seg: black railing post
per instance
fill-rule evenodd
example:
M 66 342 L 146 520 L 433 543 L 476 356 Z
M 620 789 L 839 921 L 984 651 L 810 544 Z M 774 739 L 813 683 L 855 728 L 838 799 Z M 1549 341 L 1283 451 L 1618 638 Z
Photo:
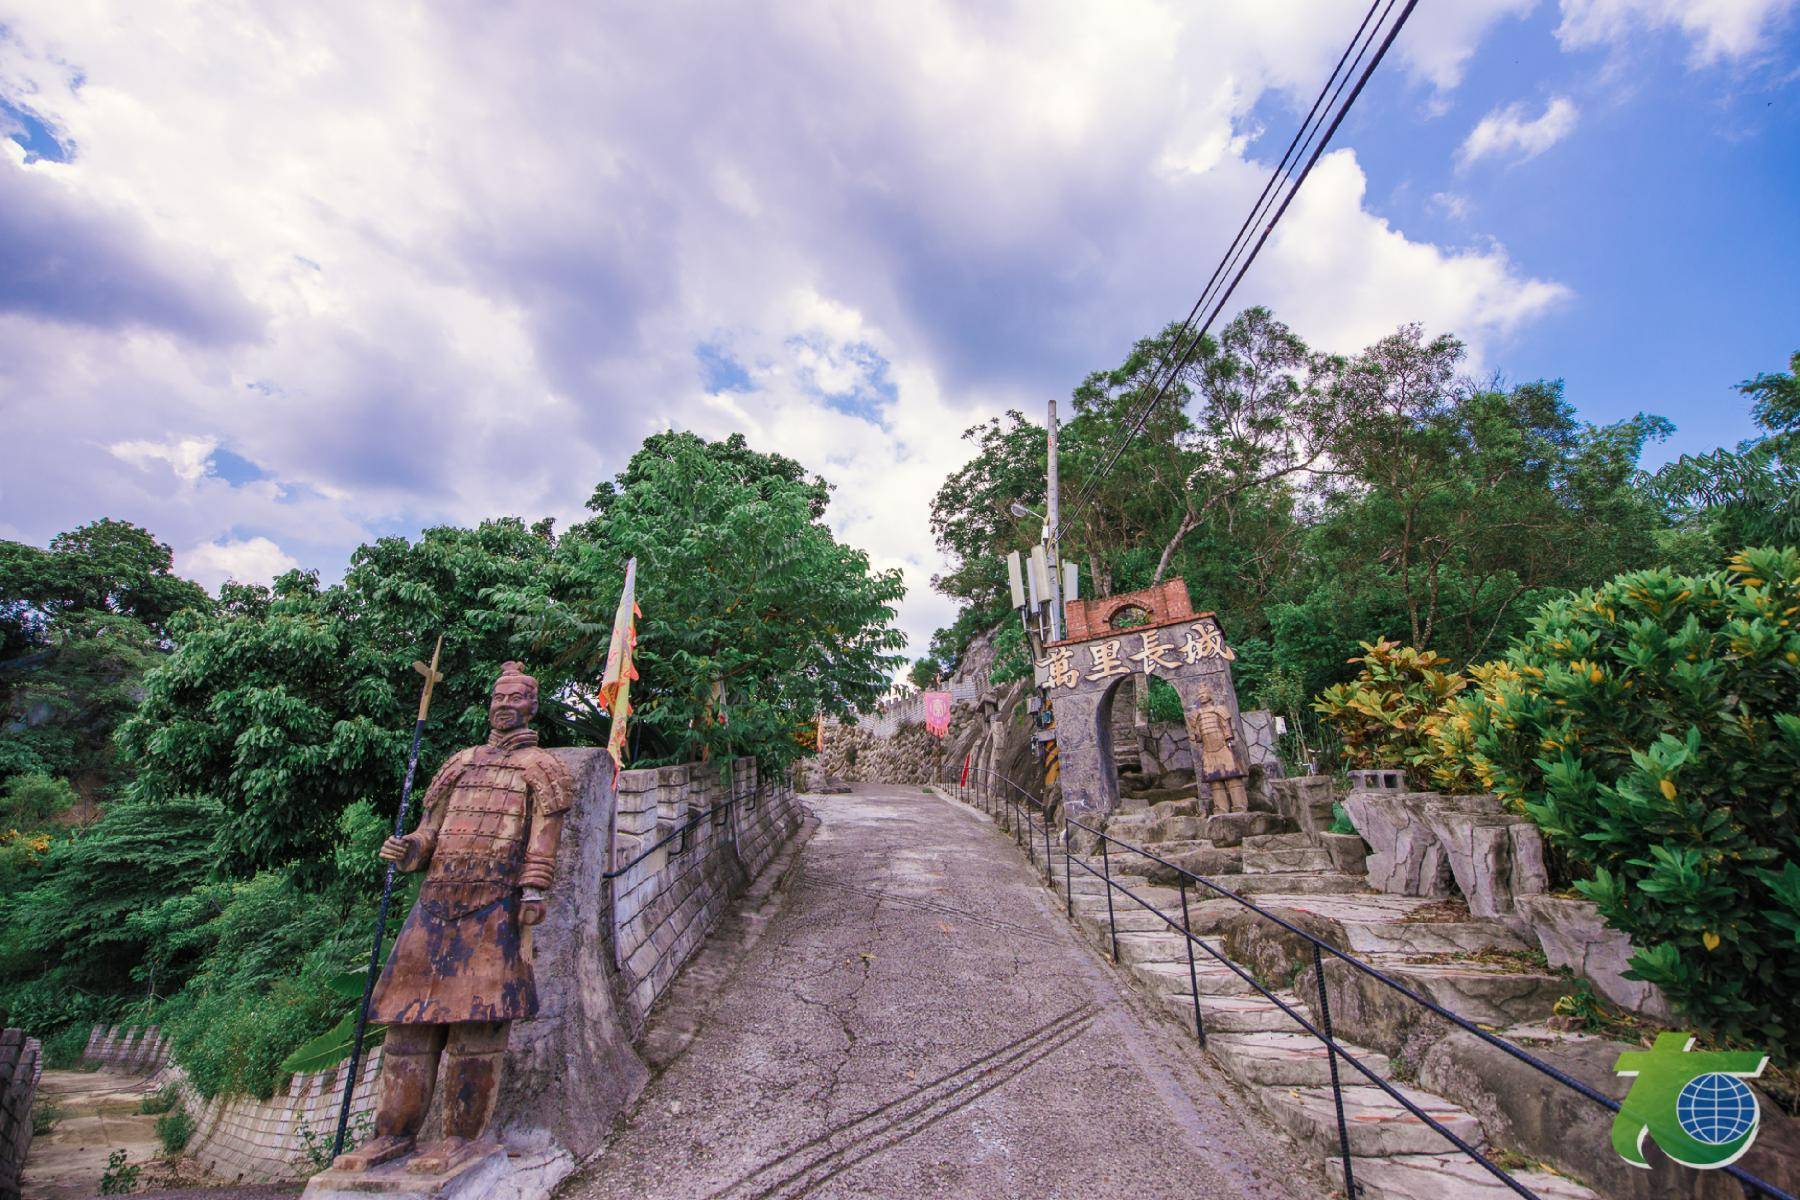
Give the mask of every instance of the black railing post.
M 1337 1061 L 1337 1054 L 1331 1020 L 1326 982 L 1323 974 L 1322 957 L 1318 944 L 1314 943 L 1312 950 L 1320 1004 L 1320 1016 L 1327 1047 L 1331 1082 L 1334 1098 L 1342 1158 L 1346 1200 L 1355 1200 L 1357 1194 L 1354 1180 L 1344 1107 Z
M 1197 978 L 1193 939 L 1189 914 L 1187 883 L 1185 878 L 1179 878 L 1179 882 L 1184 938 L 1187 950 L 1191 997 L 1193 1001 L 1195 1031 L 1199 1045 L 1204 1046 L 1206 1039 L 1198 997 Z
M 1063 847 L 1065 855 L 1065 892 L 1066 914 L 1069 918 L 1073 918 L 1072 876 L 1072 847 L 1068 824 L 1065 822 L 1063 837 Z
M 1102 853 L 1105 888 L 1111 941 L 1112 957 L 1115 964 L 1118 962 L 1119 956 L 1115 915 L 1107 840 L 1103 833 L 1100 837 L 1100 846 Z
M 1047 881 L 1053 881 L 1053 861 L 1051 848 L 1050 823 L 1047 810 L 1044 816 L 1045 871 Z

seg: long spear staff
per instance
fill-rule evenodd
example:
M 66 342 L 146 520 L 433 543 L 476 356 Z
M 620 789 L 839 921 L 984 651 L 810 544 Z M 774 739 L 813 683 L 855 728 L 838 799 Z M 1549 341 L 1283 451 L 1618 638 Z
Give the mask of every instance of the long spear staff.
M 355 1084 L 358 1078 L 372 997 L 381 963 L 381 952 L 385 939 L 389 908 L 397 871 L 397 863 L 390 861 L 387 865 L 363 995 L 359 1010 L 332 1153 L 334 1159 L 343 1152 Z M 423 730 L 426 724 L 434 685 L 444 678 L 438 669 L 443 639 L 439 634 L 430 664 L 414 660 L 413 669 L 425 677 L 416 722 L 413 730 L 400 807 L 396 818 L 393 837 L 402 837 L 409 810 Z

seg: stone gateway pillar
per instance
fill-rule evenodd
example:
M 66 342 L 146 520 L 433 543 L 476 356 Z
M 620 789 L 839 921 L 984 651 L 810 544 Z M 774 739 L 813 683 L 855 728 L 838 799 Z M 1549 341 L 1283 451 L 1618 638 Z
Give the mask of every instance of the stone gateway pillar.
M 1110 814 L 1119 804 L 1116 763 L 1112 738 L 1112 707 L 1122 682 L 1140 673 L 1165 679 L 1180 697 L 1194 755 L 1200 798 L 1214 811 L 1243 811 L 1247 806 L 1248 753 L 1230 666 L 1235 657 L 1214 614 L 1193 611 L 1184 581 L 1176 579 L 1149 589 L 1094 600 L 1070 602 L 1066 607 L 1069 637 L 1048 647 L 1041 667 L 1055 712 L 1064 803 L 1075 817 Z

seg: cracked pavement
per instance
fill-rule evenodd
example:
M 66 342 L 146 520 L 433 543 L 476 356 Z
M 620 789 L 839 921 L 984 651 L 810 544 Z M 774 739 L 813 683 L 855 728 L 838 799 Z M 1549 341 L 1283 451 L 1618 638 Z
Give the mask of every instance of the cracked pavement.
M 978 813 L 913 788 L 860 784 L 852 795 L 805 797 L 820 824 L 755 940 L 728 971 L 684 975 L 656 1017 L 691 1027 L 691 1040 L 661 1069 L 604 1153 L 558 1190 L 561 1197 L 750 1200 L 777 1197 L 1104 1197 L 1298 1200 L 1327 1194 L 1318 1172 L 1267 1126 L 1248 1098 L 1081 941 L 1009 839 Z

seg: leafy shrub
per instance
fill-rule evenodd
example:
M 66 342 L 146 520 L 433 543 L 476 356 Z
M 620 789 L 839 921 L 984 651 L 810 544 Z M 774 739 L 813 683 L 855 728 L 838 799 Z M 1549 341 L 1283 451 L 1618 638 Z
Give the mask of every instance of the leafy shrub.
M 155 1125 L 156 1133 L 165 1153 L 172 1156 L 184 1150 L 195 1130 L 195 1123 L 184 1107 L 177 1107 L 159 1117 Z
M 48 821 L 74 805 L 78 797 L 69 781 L 40 772 L 15 775 L 6 781 L 4 801 L 0 801 L 0 824 L 30 827 Z
M 99 1195 L 127 1195 L 135 1190 L 142 1168 L 140 1164 L 129 1164 L 127 1151 L 121 1148 L 111 1152 L 100 1182 Z
M 145 1095 L 139 1102 L 138 1112 L 142 1115 L 158 1115 L 167 1113 L 174 1109 L 179 1100 L 178 1091 L 171 1085 L 166 1085 L 155 1092 Z
M 1332 806 L 1333 820 L 1327 831 L 1332 834 L 1349 835 L 1358 833 L 1345 808 L 1341 803 L 1334 802 Z
M 1547 603 L 1479 690 L 1460 701 L 1451 734 L 1467 770 L 1526 810 L 1587 879 L 1577 885 L 1611 925 L 1634 939 L 1633 976 L 1658 984 L 1687 1017 L 1716 1037 L 1763 1046 L 1783 1061 L 1800 1049 L 1800 782 L 1800 549 L 1746 549 L 1725 570 L 1692 576 L 1660 570 L 1623 574 L 1603 586 Z
M 1445 669 L 1450 661 L 1435 653 L 1380 639 L 1360 644 L 1365 653 L 1348 661 L 1362 664 L 1357 679 L 1325 688 L 1311 706 L 1341 739 L 1345 764 L 1350 769 L 1405 768 L 1414 787 L 1432 787 L 1440 752 L 1433 741 L 1448 715 L 1450 702 L 1469 685 L 1465 675 Z
M 64 1115 L 62 1108 L 53 1100 L 45 1098 L 35 1101 L 31 1111 L 32 1131 L 34 1137 L 44 1136 L 49 1134 Z
M 1147 676 L 1148 685 L 1139 703 L 1151 722 L 1179 724 L 1184 718 L 1181 700 L 1173 685 L 1155 675 Z

